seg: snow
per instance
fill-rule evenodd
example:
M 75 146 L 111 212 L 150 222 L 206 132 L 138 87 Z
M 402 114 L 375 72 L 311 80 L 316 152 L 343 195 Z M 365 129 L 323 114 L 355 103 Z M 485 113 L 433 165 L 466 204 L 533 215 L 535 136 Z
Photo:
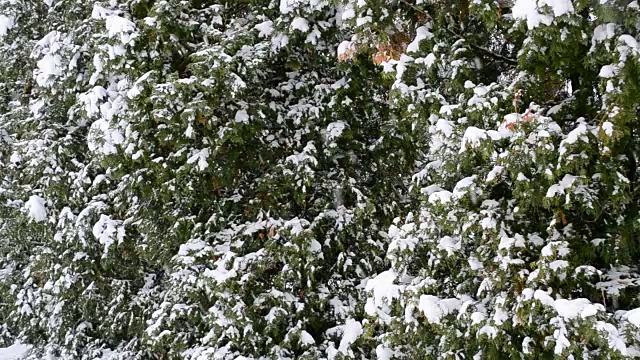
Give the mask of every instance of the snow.
M 569 263 L 565 260 L 555 260 L 550 263 L 549 264 L 549 268 L 554 271 L 556 271 L 567 268 L 569 267 Z
M 435 296 L 422 294 L 420 297 L 418 308 L 424 315 L 428 322 L 432 324 L 439 324 L 445 316 L 459 310 L 463 303 L 460 300 L 455 298 L 445 299 L 442 300 Z
M 265 317 L 265 321 L 266 319 L 268 323 L 273 323 L 278 317 L 278 313 L 287 314 L 286 310 L 280 307 L 272 307 L 269 312 Z
M 624 43 L 629 47 L 634 50 L 637 55 L 639 48 L 638 50 L 639 45 L 637 40 L 633 37 L 632 36 L 627 34 L 620 35 L 619 40 L 619 41 Z
M 619 69 L 617 66 L 613 65 L 606 65 L 601 68 L 601 69 L 599 73 L 599 77 L 606 78 L 611 78 L 615 77 L 619 73 Z
M 563 142 L 568 144 L 572 144 L 578 142 L 576 141 L 581 140 L 584 142 L 588 142 L 588 138 L 586 137 L 587 131 L 586 125 L 583 122 L 579 123 L 577 127 L 568 134 L 566 138 Z
M 502 237 L 501 235 L 500 241 L 498 245 L 498 249 L 500 250 L 505 249 L 509 249 L 514 245 L 515 241 L 515 239 L 513 238 L 511 238 L 505 235 L 503 235 Z
M 460 104 L 447 104 L 441 106 L 439 112 L 441 114 L 448 115 L 452 115 L 453 111 L 454 110 L 459 108 L 460 106 Z
M 561 156 L 567 152 L 566 144 L 575 144 L 579 140 L 580 140 L 588 144 L 589 140 L 587 136 L 588 130 L 586 125 L 583 121 L 579 121 L 577 127 L 570 132 L 566 137 L 560 144 L 558 152 Z
M 552 198 L 557 194 L 564 195 L 565 190 L 572 187 L 575 181 L 583 177 L 569 175 L 571 174 L 566 174 L 560 182 L 549 187 L 545 197 Z
M 79 95 L 79 100 L 83 103 L 88 116 L 92 117 L 100 114 L 100 105 L 101 101 L 108 97 L 107 92 L 102 86 L 96 86 L 84 94 Z
M 473 325 L 478 324 L 482 322 L 486 319 L 486 317 L 483 313 L 479 312 L 475 311 L 477 312 L 472 313 L 470 317 Z
M 594 43 L 601 42 L 605 40 L 613 38 L 616 28 L 616 24 L 612 23 L 608 23 L 604 24 L 600 24 L 594 29 L 593 34 L 592 40 Z
M 394 355 L 394 352 L 390 349 L 380 344 L 376 348 L 376 356 L 377 360 L 389 360 L 393 359 Z
M 482 86 L 477 86 L 479 87 L 474 88 L 474 94 L 478 96 L 482 96 L 486 95 L 489 91 L 490 90 L 486 87 Z
M 531 30 L 539 26 L 540 24 L 549 25 L 553 22 L 554 18 L 567 14 L 573 13 L 574 9 L 570 0 L 538 0 L 536 4 L 536 0 L 516 0 L 516 1 L 512 8 L 512 15 L 514 19 L 526 20 L 527 22 L 528 29 Z M 545 5 L 549 6 L 552 10 L 553 14 L 543 14 L 538 11 Z
M 611 137 L 613 134 L 613 124 L 609 121 L 604 121 L 602 125 L 602 129 L 607 136 Z
M 12 29 L 15 25 L 14 19 L 5 15 L 0 14 L 0 36 L 2 36 L 6 35 L 8 30 Z
M 455 239 L 449 236 L 446 236 L 441 239 L 440 239 L 437 247 L 439 250 L 446 251 L 448 256 L 449 256 L 453 255 L 456 251 L 461 249 L 461 247 L 462 243 L 461 243 L 460 239 Z
M 467 150 L 467 145 L 469 145 L 473 148 L 479 147 L 481 140 L 487 139 L 487 131 L 473 126 L 469 126 L 466 130 L 463 137 L 459 153 L 463 153 Z
M 455 186 L 453 190 L 453 195 L 458 198 L 460 198 L 466 194 L 468 192 L 465 190 L 475 185 L 475 181 L 477 177 L 478 176 L 474 175 L 472 176 L 466 177 L 458 181 Z
M 309 144 L 304 150 L 304 152 L 298 153 L 291 155 L 286 158 L 286 161 L 294 164 L 299 166 L 304 164 L 305 163 L 317 164 L 317 159 L 309 154 L 310 152 L 315 151 L 315 146 L 312 144 L 310 145 L 314 148 L 310 149 L 309 148 Z
M 20 154 L 16 152 L 13 152 L 10 157 L 10 159 L 9 161 L 14 164 L 16 164 L 22 161 L 22 158 Z
M 109 249 L 116 241 L 120 244 L 124 241 L 125 231 L 121 221 L 117 220 L 113 220 L 110 216 L 102 214 L 97 222 L 94 224 L 92 232 L 94 237 L 98 240 L 100 244 L 104 245 L 104 255 L 105 257 Z
M 24 205 L 28 212 L 29 217 L 36 222 L 41 222 L 46 221 L 47 217 L 47 211 L 45 205 L 45 201 L 42 197 L 35 195 L 31 195 L 28 201 Z
M 596 330 L 607 333 L 607 341 L 610 347 L 619 351 L 623 356 L 627 355 L 627 348 L 623 338 L 620 335 L 617 328 L 609 323 L 602 321 L 597 321 L 595 327 Z
M 419 49 L 419 45 L 421 41 L 427 39 L 427 40 L 432 39 L 434 35 L 430 32 L 428 27 L 426 26 L 420 26 L 420 27 L 416 29 L 416 36 L 414 40 L 407 46 L 406 52 L 408 53 L 413 52 L 417 52 Z
M 311 252 L 318 253 L 322 251 L 322 246 L 317 240 L 313 239 L 310 244 L 309 249 Z
M 242 109 L 237 111 L 234 119 L 236 123 L 245 123 L 245 124 L 249 123 L 249 116 L 246 110 Z
M 113 38 L 119 35 L 120 39 L 123 44 L 128 44 L 131 39 L 131 34 L 135 29 L 135 24 L 131 21 L 122 17 L 115 15 L 107 16 L 105 23 L 109 38 Z
M 574 12 L 574 9 L 571 0 L 542 0 L 541 2 L 549 6 L 553 9 L 554 15 L 557 17 Z
M 607 313 L 597 299 L 574 299 L 565 277 L 576 276 L 604 291 L 611 309 L 617 307 L 615 290 L 640 284 L 635 263 L 627 271 L 592 267 L 569 251 L 569 241 L 598 252 L 617 247 L 624 206 L 607 218 L 607 230 L 590 236 L 583 231 L 583 213 L 590 214 L 584 199 L 605 200 L 611 194 L 624 199 L 630 180 L 614 172 L 620 157 L 597 155 L 612 136 L 624 135 L 625 127 L 610 113 L 601 120 L 578 121 L 573 106 L 558 104 L 556 116 L 563 129 L 546 116 L 555 111 L 542 95 L 537 106 L 526 95 L 512 109 L 510 104 L 530 78 L 527 66 L 491 79 L 473 74 L 483 63 L 480 48 L 495 42 L 470 44 L 430 28 L 429 18 L 410 23 L 415 32 L 403 55 L 389 64 L 388 82 L 360 73 L 362 63 L 337 65 L 334 50 L 343 59 L 377 44 L 371 26 L 383 25 L 385 33 L 404 31 L 392 8 L 372 8 L 369 0 L 281 0 L 223 19 L 224 7 L 193 8 L 187 1 L 179 24 L 168 23 L 161 4 L 145 18 L 112 0 L 85 6 L 95 20 L 81 19 L 62 26 L 67 33 L 52 32 L 36 45 L 26 73 L 39 82 L 27 103 L 19 103 L 22 81 L 9 72 L 3 86 L 11 90 L 7 113 L 0 116 L 11 142 L 3 153 L 8 179 L 0 191 L 30 221 L 46 222 L 52 233 L 46 265 L 50 281 L 11 264 L 0 266 L 0 277 L 20 280 L 10 292 L 9 305 L 35 319 L 50 304 L 49 331 L 61 319 L 57 311 L 75 305 L 75 298 L 58 299 L 103 251 L 138 266 L 117 244 L 125 240 L 155 263 L 132 272 L 132 284 L 146 283 L 138 297 L 127 296 L 126 280 L 96 277 L 83 296 L 90 296 L 100 282 L 115 285 L 99 305 L 113 308 L 108 318 L 120 319 L 129 302 L 148 307 L 149 342 L 138 350 L 183 337 L 193 321 L 214 324 L 208 335 L 198 334 L 176 355 L 188 358 L 241 358 L 256 339 L 262 347 L 249 351 L 264 357 L 283 358 L 298 351 L 324 358 L 395 358 L 416 344 L 436 356 L 463 356 L 476 359 L 491 356 L 480 346 L 511 331 L 517 339 L 505 349 L 534 353 L 575 350 L 606 358 L 610 347 L 624 351 L 622 334 L 640 325 L 640 309 Z M 615 89 L 590 106 L 612 113 L 629 79 L 607 79 L 621 74 L 626 54 L 635 61 L 636 40 L 614 24 L 594 25 L 607 19 L 592 19 L 577 25 L 570 0 L 514 0 L 518 27 L 487 30 L 498 42 L 510 32 L 523 30 L 524 43 L 504 44 L 519 63 L 552 51 L 547 40 L 570 41 L 597 45 L 593 55 L 602 60 L 599 86 Z M 219 202 L 209 193 L 213 207 L 190 206 L 199 195 L 197 185 L 221 171 L 240 179 Z M 10 5 L 11 14 L 0 15 L 0 35 L 9 31 L 5 50 L 31 48 L 35 40 L 8 29 L 30 19 Z M 211 77 L 178 79 L 163 43 L 197 65 L 212 66 Z M 403 192 L 386 197 L 362 177 L 379 174 L 378 182 L 405 183 L 409 195 L 422 192 L 407 209 Z M 309 302 L 315 299 L 327 305 L 320 316 L 336 322 L 309 332 Z M 542 186 L 545 216 L 537 217 L 520 185 Z M 238 173 L 227 160 L 255 151 L 265 159 Z M 331 165 L 331 155 L 364 162 L 363 151 L 373 155 L 362 171 Z M 397 329 L 409 332 L 424 326 L 434 328 L 431 338 L 397 342 Z M 297 70 L 286 67 L 286 58 L 319 56 L 318 68 Z M 138 44 L 137 26 L 168 36 L 159 44 Z M 255 144 L 223 145 L 229 134 L 239 128 L 256 139 Z M 210 90 L 228 83 L 229 91 L 219 93 L 217 117 L 195 115 L 210 112 Z M 165 204 L 157 204 L 166 221 L 149 216 L 147 199 L 135 197 L 147 192 Z M 405 124 L 389 135 L 372 125 L 379 119 Z M 377 158 L 380 151 L 390 159 L 399 158 L 408 164 L 395 172 Z M 58 208 L 72 206 L 86 215 L 60 217 L 57 227 Z M 51 198 L 56 182 L 68 186 L 68 199 Z M 78 155 L 77 141 L 86 141 L 91 153 Z M 214 129 L 201 136 L 198 127 L 203 120 Z M 560 210 L 566 211 L 570 224 L 557 224 Z M 512 280 L 530 287 L 519 296 Z M 100 210 L 87 211 L 89 204 L 105 201 Z M 188 25 L 190 32 L 172 31 L 174 26 Z M 603 345 L 602 349 L 585 349 L 586 342 Z M 84 249 L 60 247 L 67 240 Z M 200 295 L 217 301 L 198 304 Z M 352 18 L 337 28 L 335 19 Z M 286 340 L 267 343 L 274 334 Z M 613 180 L 611 187 L 597 185 L 604 180 Z M 97 332 L 95 346 L 105 346 Z M 591 329 L 586 341 L 579 333 Z M 408 183 L 415 170 L 417 182 Z M 264 330 L 261 322 L 274 322 Z
M 636 308 L 625 313 L 623 317 L 626 320 L 630 323 L 638 327 L 640 327 L 640 308 Z
M 308 345 L 315 344 L 315 340 L 314 339 L 309 333 L 305 331 L 301 331 L 300 336 L 300 340 L 303 345 Z
M 105 19 L 109 16 L 113 14 L 113 11 L 105 8 L 97 4 L 94 4 L 91 17 L 94 19 L 101 20 Z
M 470 265 L 471 270 L 479 270 L 484 268 L 483 264 L 479 261 L 477 257 L 473 256 L 470 256 L 468 259 L 469 267 Z
M 351 41 L 344 41 L 339 44 L 339 45 L 337 49 L 337 54 L 338 56 L 345 55 L 352 51 L 354 47 L 354 43 Z
M 371 16 L 365 16 L 363 17 L 359 17 L 356 19 L 356 23 L 359 27 L 372 22 L 372 20 L 373 20 Z
M 444 119 L 440 119 L 436 122 L 435 126 L 435 130 L 441 132 L 445 137 L 449 137 L 452 135 L 453 131 L 453 123 Z
M 272 37 L 272 49 L 275 50 L 286 47 L 289 41 L 289 39 L 287 35 L 283 34 L 277 34 L 276 36 Z
M 592 304 L 588 299 L 580 298 L 575 300 L 559 299 L 555 300 L 555 308 L 559 316 L 560 316 L 566 319 L 573 319 L 579 317 L 583 319 L 596 315 L 600 311 L 605 311 L 604 306 L 600 304 Z
M 430 194 L 428 198 L 428 202 L 432 204 L 437 204 L 435 203 L 439 202 L 443 204 L 450 202 L 454 194 L 450 192 L 445 190 L 441 190 L 443 191 L 437 191 Z
M 337 138 L 341 136 L 346 126 L 345 122 L 340 121 L 336 121 L 329 124 L 326 129 L 326 139 L 329 143 L 330 142 Z
M 306 219 L 301 219 L 297 217 L 294 218 L 286 221 L 282 226 L 283 228 L 288 229 L 289 229 L 290 234 L 294 236 L 298 236 L 301 235 L 310 224 Z
M 529 31 L 537 27 L 541 24 L 549 25 L 552 23 L 553 19 L 550 15 L 539 14 L 535 0 L 516 0 L 512 9 L 512 15 L 514 19 L 526 20 Z
M 486 335 L 491 339 L 495 338 L 497 335 L 498 331 L 496 327 L 489 325 L 485 325 L 477 332 L 478 336 L 482 335 Z
M 354 343 L 361 334 L 363 334 L 363 328 L 361 323 L 357 321 L 352 318 L 348 318 L 344 326 L 343 330 L 343 334 L 338 350 L 344 354 L 348 356 L 349 346 Z
M 568 348 L 571 344 L 567 338 L 567 332 L 566 328 L 563 326 L 558 329 L 554 330 L 555 345 L 554 349 L 554 353 L 557 355 L 561 355 L 564 351 L 564 349 Z
M 194 151 L 191 156 L 187 159 L 187 164 L 191 164 L 197 162 L 199 170 L 203 171 L 209 166 L 208 159 L 210 155 L 211 152 L 209 148 L 205 148 L 203 149 Z
M 204 276 L 209 277 L 217 283 L 222 283 L 238 275 L 235 269 L 227 269 L 223 261 L 218 260 L 216 264 L 218 266 L 213 269 L 206 269 L 204 272 Z
M 430 68 L 435 63 L 437 59 L 435 55 L 433 53 L 429 53 L 425 58 L 420 59 L 416 59 L 416 63 L 424 63 L 426 67 L 426 68 Z
M 94 152 L 101 153 L 105 155 L 116 154 L 117 150 L 116 145 L 122 144 L 124 142 L 124 138 L 121 132 L 117 129 L 111 126 L 109 122 L 105 119 L 100 119 L 91 123 L 91 128 L 88 136 L 87 137 L 87 142 L 89 150 Z
M 58 76 L 62 75 L 63 69 L 61 63 L 61 56 L 57 54 L 46 54 L 42 59 L 37 62 L 37 65 L 39 72 L 36 78 L 37 83 L 41 86 L 45 87 L 49 84 L 50 77 L 54 76 Z
M 269 20 L 268 20 L 254 26 L 255 29 L 259 31 L 259 37 L 266 37 L 270 35 L 273 31 L 273 22 Z
M 488 173 L 485 181 L 488 182 L 490 182 L 494 180 L 504 172 L 504 167 L 499 165 L 495 165 L 492 170 Z
M 21 358 L 26 356 L 29 349 L 28 345 L 17 343 L 6 348 L 0 348 L 0 360 L 18 360 Z
M 541 290 L 535 290 L 533 297 L 535 299 L 539 301 L 544 305 L 551 306 L 549 307 L 553 307 L 555 306 L 554 301 L 547 293 Z
M 537 300 L 544 305 L 553 308 L 562 319 L 571 320 L 579 318 L 584 319 L 594 316 L 599 312 L 606 310 L 602 304 L 592 303 L 587 299 L 581 298 L 571 300 L 565 299 L 553 299 L 547 292 L 540 290 L 525 289 L 521 292 L 525 300 L 533 299 Z
M 309 31 L 309 24 L 307 20 L 301 17 L 295 17 L 290 25 L 292 30 L 298 30 L 305 33 Z
M 293 9 L 301 0 L 280 0 L 280 4 L 279 9 L 282 14 L 286 14 L 292 11 Z
M 399 297 L 402 286 L 394 284 L 398 274 L 391 270 L 387 270 L 377 275 L 374 279 L 369 279 L 364 289 L 368 292 L 372 292 L 373 296 L 373 305 L 379 307 L 391 303 L 392 300 Z M 365 306 L 365 311 L 370 315 L 376 315 L 376 308 L 372 306 Z
M 127 92 L 126 96 L 130 99 L 133 99 L 142 93 L 142 86 L 141 84 L 147 80 L 151 75 L 154 71 L 148 71 L 134 82 L 134 83 L 131 87 L 131 89 Z

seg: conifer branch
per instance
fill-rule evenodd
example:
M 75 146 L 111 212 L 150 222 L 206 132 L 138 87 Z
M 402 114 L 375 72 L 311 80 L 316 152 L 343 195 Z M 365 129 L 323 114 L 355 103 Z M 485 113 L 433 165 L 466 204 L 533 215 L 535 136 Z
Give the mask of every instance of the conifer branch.
M 510 58 L 504 56 L 496 53 L 484 47 L 474 44 L 470 42 L 463 36 L 457 33 L 445 25 L 443 28 L 448 32 L 459 39 L 463 40 L 473 48 L 484 53 L 489 56 L 495 59 L 508 63 L 512 65 L 517 65 L 517 60 Z M 424 15 L 429 19 L 433 20 L 430 14 L 405 0 L 399 0 L 401 2 Z

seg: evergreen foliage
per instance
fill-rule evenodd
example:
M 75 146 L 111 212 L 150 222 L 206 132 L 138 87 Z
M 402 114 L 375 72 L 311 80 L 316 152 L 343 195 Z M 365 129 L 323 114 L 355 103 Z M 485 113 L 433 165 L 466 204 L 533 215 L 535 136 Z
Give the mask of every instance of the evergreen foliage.
M 640 171 L 640 7 L 637 1 L 533 0 L 257 0 L 0 0 L 0 348 L 18 341 L 31 345 L 29 356 L 34 359 L 620 359 L 640 357 Z

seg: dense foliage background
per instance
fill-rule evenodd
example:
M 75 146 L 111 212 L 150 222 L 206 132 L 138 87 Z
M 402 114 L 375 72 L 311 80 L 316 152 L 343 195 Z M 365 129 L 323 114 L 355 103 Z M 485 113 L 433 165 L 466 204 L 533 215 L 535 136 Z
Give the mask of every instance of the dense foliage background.
M 640 7 L 637 1 L 619 0 L 313 0 L 0 0 L 0 344 L 30 343 L 32 359 L 618 359 L 640 357 L 640 171 Z

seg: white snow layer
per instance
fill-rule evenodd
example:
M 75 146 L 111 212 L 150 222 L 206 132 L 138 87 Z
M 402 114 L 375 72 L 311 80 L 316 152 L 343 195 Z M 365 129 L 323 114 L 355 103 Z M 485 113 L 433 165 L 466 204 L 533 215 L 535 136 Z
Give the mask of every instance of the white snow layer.
M 100 243 L 104 245 L 104 254 L 106 255 L 110 246 L 116 241 L 120 244 L 124 239 L 125 234 L 125 230 L 123 226 L 121 221 L 112 219 L 108 216 L 103 214 L 98 221 L 94 226 L 92 232 L 94 236 Z
M 203 148 L 205 149 L 197 150 L 192 154 L 187 161 L 188 165 L 193 163 L 198 162 L 198 167 L 201 171 L 205 170 L 208 166 L 208 159 L 210 155 L 210 149 L 208 148 Z
M 328 141 L 332 141 L 340 136 L 343 132 L 346 126 L 345 122 L 340 121 L 336 121 L 329 124 L 326 129 L 326 140 Z
M 516 1 L 512 9 L 512 16 L 516 19 L 526 20 L 528 28 L 531 30 L 539 26 L 540 24 L 549 25 L 553 22 L 554 18 L 570 13 L 574 12 L 573 6 L 570 0 L 516 0 Z M 553 14 L 540 13 L 541 8 L 545 5 L 550 7 Z
M 473 126 L 469 126 L 466 130 L 463 137 L 462 142 L 459 153 L 463 153 L 467 150 L 467 145 L 470 145 L 470 147 L 475 148 L 479 146 L 482 140 L 487 139 L 487 131 Z
M 426 26 L 422 26 L 416 29 L 416 36 L 414 40 L 407 47 L 406 53 L 414 52 L 418 52 L 419 48 L 420 41 L 427 39 L 431 39 L 434 35 L 430 32 L 428 27 Z
M 636 308 L 625 313 L 624 316 L 625 319 L 632 324 L 638 327 L 640 327 L 640 308 Z
M 338 349 L 341 352 L 346 355 L 348 354 L 349 346 L 356 341 L 356 340 L 363 332 L 363 328 L 361 323 L 351 318 L 347 320 L 345 326 L 344 324 L 343 336 Z
M 295 17 L 290 25 L 292 30 L 298 30 L 305 33 L 309 31 L 309 24 L 307 20 L 301 17 Z
M 29 199 L 24 205 L 28 212 L 29 217 L 36 222 L 41 222 L 47 220 L 47 211 L 45 205 L 45 200 L 41 197 L 36 195 L 32 195 Z
M 236 123 L 245 123 L 245 124 L 249 123 L 249 120 L 250 118 L 247 111 L 242 109 L 243 110 L 238 110 L 235 115 L 235 119 L 234 119 Z
M 420 298 L 418 308 L 424 315 L 428 322 L 432 324 L 439 324 L 442 319 L 447 315 L 459 310 L 463 303 L 458 299 L 454 298 L 446 299 L 441 299 L 432 295 L 421 295 Z
M 390 270 L 381 273 L 374 278 L 369 280 L 366 285 L 365 290 L 368 292 L 372 292 L 373 298 L 368 300 L 364 310 L 370 315 L 376 315 L 376 307 L 381 307 L 391 302 L 394 298 L 398 298 L 400 295 L 401 286 L 393 284 L 398 274 Z
M 307 0 L 280 0 L 280 6 L 279 6 L 281 14 L 286 14 L 294 10 L 294 8 L 304 4 L 307 3 Z
M 580 179 L 581 177 L 574 176 L 569 174 L 566 174 L 560 182 L 549 187 L 548 192 L 547 190 L 546 197 L 552 198 L 557 194 L 564 195 L 566 189 L 571 188 L 576 180 Z
M 611 78 L 615 77 L 619 73 L 619 69 L 617 66 L 613 65 L 606 65 L 601 68 L 601 69 L 599 73 L 599 77 L 606 78 Z
M 26 356 L 28 350 L 28 346 L 18 343 L 10 346 L 6 348 L 0 348 L 0 360 L 17 360 L 25 356 Z
M 532 298 L 539 301 L 544 305 L 554 308 L 559 316 L 567 320 L 578 318 L 584 319 L 595 315 L 600 311 L 605 311 L 604 306 L 597 303 L 591 303 L 588 299 L 580 298 L 571 300 L 563 299 L 553 299 L 547 292 L 540 290 L 535 290 L 528 288 L 530 289 L 524 289 L 522 293 L 525 300 L 529 300 Z
M 337 54 L 338 56 L 345 55 L 349 52 L 353 50 L 354 46 L 354 43 L 351 41 L 344 41 L 340 43 L 337 50 Z
M 35 58 L 42 56 L 37 63 L 37 70 L 33 71 L 39 86 L 46 87 L 52 85 L 52 78 L 62 75 L 63 71 L 62 62 L 62 58 L 58 53 L 61 49 L 65 41 L 64 35 L 55 30 L 50 32 L 37 42 L 31 55 L 31 56 Z
M 108 36 L 111 38 L 115 37 L 119 35 L 120 39 L 123 44 L 128 44 L 132 38 L 130 34 L 134 32 L 135 28 L 135 24 L 131 21 L 122 17 L 116 15 L 112 15 L 107 17 L 105 22 L 106 28 L 108 32 Z
M 270 35 L 273 31 L 273 22 L 269 20 L 268 20 L 254 26 L 255 29 L 259 31 L 259 37 L 266 37 Z
M 7 31 L 13 28 L 15 25 L 14 19 L 6 16 L 7 15 L 0 15 L 0 36 L 2 36 L 6 35 Z
M 117 153 L 116 145 L 122 144 L 124 142 L 124 138 L 122 134 L 119 130 L 112 127 L 106 119 L 100 119 L 92 123 L 90 131 L 87 140 L 89 150 L 107 155 L 113 154 Z
M 300 334 L 300 340 L 303 345 L 315 344 L 315 341 L 313 337 L 308 332 L 304 331 L 303 330 Z

